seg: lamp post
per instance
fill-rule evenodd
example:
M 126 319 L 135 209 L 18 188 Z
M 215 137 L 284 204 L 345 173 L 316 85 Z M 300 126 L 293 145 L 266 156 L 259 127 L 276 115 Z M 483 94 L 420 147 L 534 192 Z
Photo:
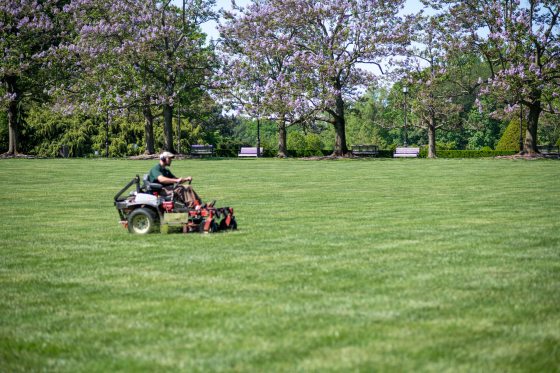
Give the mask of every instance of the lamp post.
M 261 157 L 260 150 L 261 145 L 260 144 L 260 114 L 257 118 L 257 157 Z
M 403 86 L 402 91 L 404 95 L 404 147 L 407 147 L 407 100 L 408 88 L 407 86 Z
M 181 129 L 181 119 L 179 107 L 177 107 L 177 154 L 180 154 Z
M 105 142 L 105 155 L 107 159 L 109 156 L 109 139 L 108 141 L 109 133 L 109 127 L 110 121 L 109 114 L 109 110 L 107 109 L 106 115 Z
M 523 137 L 522 133 L 523 127 L 522 128 L 523 116 L 523 105 L 521 101 L 520 104 L 520 115 L 519 134 L 519 145 L 520 153 L 523 153 Z
M 257 83 L 259 88 L 257 94 L 256 100 L 256 105 L 257 113 L 256 111 L 257 132 L 257 145 L 256 152 L 257 158 L 261 157 L 260 148 L 260 141 L 261 143 L 260 136 L 260 113 L 261 115 L 260 108 L 261 110 L 260 101 L 260 80 L 261 79 L 257 78 Z

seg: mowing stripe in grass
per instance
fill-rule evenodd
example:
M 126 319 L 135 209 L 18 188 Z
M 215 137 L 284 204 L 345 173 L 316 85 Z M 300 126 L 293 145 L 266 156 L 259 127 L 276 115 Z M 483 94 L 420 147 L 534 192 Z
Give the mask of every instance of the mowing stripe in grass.
M 143 370 L 224 371 L 556 371 L 560 365 L 560 300 L 559 169 L 557 161 L 463 160 L 370 160 L 366 161 L 238 160 L 176 160 L 171 167 L 176 175 L 193 175 L 193 185 L 204 198 L 235 208 L 240 230 L 216 235 L 179 234 L 135 236 L 122 229 L 112 202 L 115 193 L 136 174 L 146 173 L 154 161 L 68 160 L 5 160 L 0 162 L 0 371 L 42 370 L 73 371 Z

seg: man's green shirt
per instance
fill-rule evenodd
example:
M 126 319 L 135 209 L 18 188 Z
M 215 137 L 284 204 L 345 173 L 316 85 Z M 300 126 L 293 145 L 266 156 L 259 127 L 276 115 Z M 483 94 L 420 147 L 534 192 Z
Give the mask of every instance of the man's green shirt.
M 170 170 L 158 163 L 150 170 L 148 176 L 148 180 L 153 183 L 158 183 L 157 177 L 161 175 L 165 177 L 172 178 L 176 178 Z

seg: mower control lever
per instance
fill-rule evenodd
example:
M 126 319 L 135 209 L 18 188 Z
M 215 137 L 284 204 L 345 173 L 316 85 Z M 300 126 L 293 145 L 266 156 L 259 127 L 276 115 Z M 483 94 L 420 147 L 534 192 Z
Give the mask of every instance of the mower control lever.
M 176 181 L 173 185 L 173 189 L 177 188 L 181 183 L 177 182 Z M 192 179 L 190 180 L 188 180 L 188 184 L 190 185 L 192 181 Z

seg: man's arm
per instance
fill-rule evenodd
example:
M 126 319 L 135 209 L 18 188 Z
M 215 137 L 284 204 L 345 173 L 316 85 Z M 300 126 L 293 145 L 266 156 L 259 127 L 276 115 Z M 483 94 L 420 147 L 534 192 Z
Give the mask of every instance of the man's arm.
M 191 177 L 183 178 L 172 178 L 161 175 L 159 175 L 157 179 L 158 182 L 162 184 L 166 184 L 183 183 L 187 181 L 191 181 L 192 179 Z

